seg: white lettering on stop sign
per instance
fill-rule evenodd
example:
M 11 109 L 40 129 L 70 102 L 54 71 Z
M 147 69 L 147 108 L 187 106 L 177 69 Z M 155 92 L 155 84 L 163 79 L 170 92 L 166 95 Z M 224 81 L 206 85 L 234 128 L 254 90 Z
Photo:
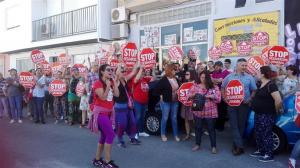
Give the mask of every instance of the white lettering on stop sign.
M 227 91 L 227 95 L 240 95 L 242 93 L 243 89 L 243 87 L 241 86 L 238 86 L 234 87 L 228 87 L 226 91 Z

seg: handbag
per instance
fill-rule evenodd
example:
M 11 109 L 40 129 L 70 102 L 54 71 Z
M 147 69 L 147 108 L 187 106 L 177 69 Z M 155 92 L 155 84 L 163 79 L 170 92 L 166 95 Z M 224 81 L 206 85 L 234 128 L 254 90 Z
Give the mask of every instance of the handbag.
M 130 95 L 129 95 L 126 87 L 124 87 L 125 89 L 126 94 L 128 99 L 128 103 L 127 101 L 128 107 L 129 109 L 133 109 L 134 108 L 133 101 Z
M 206 99 L 205 95 L 208 93 L 208 89 L 207 92 L 203 95 L 199 93 L 196 93 L 192 103 L 192 111 L 203 111 L 205 105 Z

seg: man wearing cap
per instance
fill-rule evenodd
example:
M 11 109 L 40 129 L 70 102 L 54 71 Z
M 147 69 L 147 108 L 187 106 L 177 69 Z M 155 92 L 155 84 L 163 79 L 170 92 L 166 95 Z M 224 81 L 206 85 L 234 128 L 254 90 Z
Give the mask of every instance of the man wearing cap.
M 7 85 L 6 92 L 8 97 L 10 108 L 10 112 L 12 117 L 10 122 L 11 124 L 17 121 L 20 123 L 22 123 L 22 107 L 23 93 L 25 90 L 23 86 L 21 84 L 20 86 L 17 70 L 13 68 L 9 70 L 10 75 L 11 76 L 6 79 Z
M 222 90 L 222 96 L 224 100 L 224 101 L 228 103 L 227 99 L 225 95 L 225 91 L 224 91 L 228 83 L 232 80 L 238 80 L 242 83 L 244 92 L 243 102 L 238 106 L 232 106 L 228 105 L 228 109 L 227 107 L 229 117 L 229 121 L 231 126 L 233 137 L 233 145 L 232 152 L 235 156 L 243 154 L 244 152 L 243 138 L 242 138 L 246 125 L 249 113 L 249 104 L 254 96 L 255 92 L 257 88 L 255 80 L 252 76 L 247 73 L 246 74 L 247 66 L 247 60 L 243 58 L 241 58 L 237 60 L 236 72 L 229 74 L 224 80 L 221 86 Z
M 220 90 L 223 81 L 230 73 L 227 69 L 223 70 L 223 63 L 220 61 L 216 61 L 214 65 L 214 70 L 212 74 L 211 75 L 213 83 L 219 86 Z M 218 105 L 218 118 L 216 122 L 216 129 L 219 131 L 223 131 L 227 116 L 227 104 L 223 101 L 225 100 L 221 100 L 220 104 L 219 102 Z

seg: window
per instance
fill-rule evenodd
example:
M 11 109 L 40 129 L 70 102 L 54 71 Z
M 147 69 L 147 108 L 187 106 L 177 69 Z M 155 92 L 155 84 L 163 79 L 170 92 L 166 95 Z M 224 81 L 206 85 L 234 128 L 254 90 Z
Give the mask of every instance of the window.
M 183 24 L 183 29 L 182 33 L 183 41 L 184 44 L 194 42 L 206 42 L 208 38 L 208 21 L 206 20 L 204 21 L 200 21 L 196 22 L 188 23 Z
M 54 57 L 49 57 L 49 63 L 59 62 L 58 61 L 58 57 L 56 56 L 52 56 Z
M 266 2 L 269 1 L 274 1 L 272 0 L 256 0 L 256 3 Z
M 162 27 L 161 30 L 161 42 L 162 46 L 170 46 L 174 45 L 179 44 L 181 43 L 180 38 L 181 40 L 180 31 L 180 25 L 173 25 L 171 26 Z
M 16 69 L 20 72 L 25 71 L 29 71 L 29 70 L 34 68 L 34 65 L 32 61 L 30 60 L 32 59 L 18 59 L 20 60 L 16 60 Z
M 12 29 L 20 26 L 21 19 L 22 19 L 20 14 L 22 13 L 19 6 L 14 6 L 7 8 L 5 12 L 6 14 L 6 27 L 7 31 L 8 29 Z

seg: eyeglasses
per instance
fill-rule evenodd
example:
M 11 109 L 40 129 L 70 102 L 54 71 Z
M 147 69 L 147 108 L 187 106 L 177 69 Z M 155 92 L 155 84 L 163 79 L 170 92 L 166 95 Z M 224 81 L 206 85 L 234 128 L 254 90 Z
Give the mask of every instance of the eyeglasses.
M 104 70 L 108 72 L 113 72 L 113 70 L 114 69 L 108 68 Z
M 191 74 L 185 74 L 185 76 L 189 76 Z

